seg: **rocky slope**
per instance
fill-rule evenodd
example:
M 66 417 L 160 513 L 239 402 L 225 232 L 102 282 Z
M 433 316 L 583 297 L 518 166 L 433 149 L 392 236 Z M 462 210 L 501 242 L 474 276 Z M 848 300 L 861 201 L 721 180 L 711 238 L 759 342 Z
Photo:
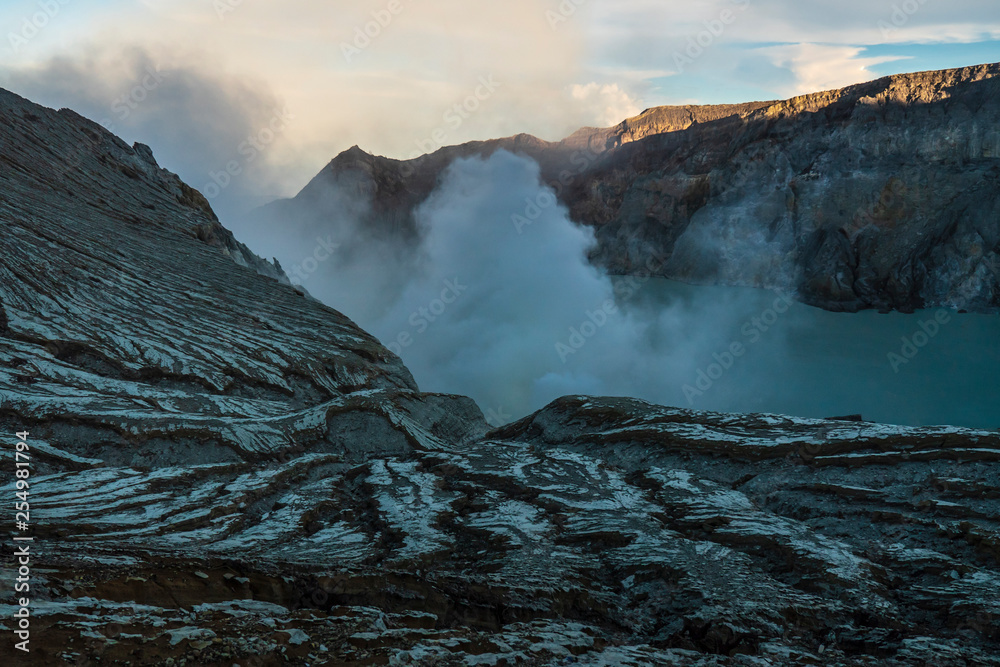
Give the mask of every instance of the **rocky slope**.
M 616 274 L 653 274 L 692 282 L 769 287 L 797 293 L 802 301 L 833 310 L 902 310 L 940 306 L 993 313 L 1000 305 L 1000 228 L 996 225 L 1000 209 L 1000 63 L 953 70 L 893 76 L 847 88 L 773 102 L 713 107 L 661 107 L 607 129 L 587 128 L 556 144 L 524 136 L 445 148 L 407 163 L 371 156 L 355 148 L 337 157 L 295 198 L 267 206 L 257 214 L 260 230 L 292 220 L 318 226 L 335 224 L 339 210 L 317 204 L 322 193 L 349 192 L 366 205 L 376 202 L 360 219 L 373 235 L 415 235 L 411 209 L 431 192 L 441 171 L 457 157 L 488 154 L 502 148 L 533 157 L 576 221 L 596 228 L 599 244 L 593 259 Z
M 995 474 L 1000 448 L 998 434 L 958 429 L 908 429 L 853 422 L 697 413 L 625 399 L 565 398 L 514 424 L 489 432 L 476 405 L 461 397 L 421 393 L 399 360 L 343 316 L 296 291 L 218 225 L 204 201 L 155 163 L 146 148 L 129 146 L 72 112 L 47 110 L 0 91 L 0 430 L 6 471 L 12 470 L 15 431 L 30 430 L 31 474 L 31 543 L 31 655 L 13 650 L 13 541 L 4 538 L 0 620 L 5 664 L 310 665 L 1000 665 L 1000 493 Z M 1 520 L 13 526 L 12 503 L 5 502 Z

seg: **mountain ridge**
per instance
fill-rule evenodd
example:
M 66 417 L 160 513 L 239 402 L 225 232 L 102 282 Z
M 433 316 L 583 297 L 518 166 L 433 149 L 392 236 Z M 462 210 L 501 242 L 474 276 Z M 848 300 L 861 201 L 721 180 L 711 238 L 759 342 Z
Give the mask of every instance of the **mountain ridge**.
M 1000 492 L 996 476 L 1000 439 L 995 431 L 697 412 L 623 398 L 567 396 L 512 424 L 492 430 L 468 397 L 422 393 L 399 358 L 337 311 L 299 293 L 268 263 L 245 256 L 207 207 L 138 144 L 132 147 L 75 114 L 55 112 L 0 91 L 0 428 L 3 460 L 14 470 L 15 434 L 27 432 L 22 456 L 29 456 L 30 526 L 15 534 L 31 537 L 30 602 L 22 605 L 12 585 L 0 588 L 4 609 L 30 609 L 31 655 L 6 650 L 11 665 L 111 664 L 218 665 L 410 664 L 667 665 L 706 667 L 1000 664 Z M 0 569 L 12 581 L 22 564 L 6 539 Z M 5 641 L 14 642 L 14 612 L 0 616 Z M 14 504 L 6 502 L 0 516 L 15 527 Z
M 341 189 L 343 179 L 351 177 L 353 190 L 375 205 L 361 216 L 361 227 L 379 238 L 419 239 L 413 211 L 433 191 L 443 170 L 458 157 L 487 156 L 500 148 L 528 156 L 540 164 L 542 182 L 551 186 L 576 222 L 594 228 L 599 243 L 592 260 L 618 276 L 646 272 L 652 258 L 668 257 L 655 274 L 688 282 L 766 287 L 794 293 L 804 302 L 831 310 L 879 309 L 905 311 L 939 306 L 992 313 L 1000 307 L 1000 234 L 989 221 L 997 202 L 1000 137 L 994 128 L 1000 119 L 999 62 L 969 67 L 888 76 L 843 88 L 776 101 L 731 105 L 652 108 L 611 128 L 583 128 L 560 142 L 547 142 L 528 135 L 449 146 L 406 162 L 370 155 L 358 148 L 338 155 L 294 198 L 273 203 L 252 215 L 254 233 L 265 234 L 274 220 L 302 219 L 317 227 L 336 223 L 337 210 L 317 203 L 319 191 Z M 978 248 L 978 256 L 962 259 L 962 254 Z

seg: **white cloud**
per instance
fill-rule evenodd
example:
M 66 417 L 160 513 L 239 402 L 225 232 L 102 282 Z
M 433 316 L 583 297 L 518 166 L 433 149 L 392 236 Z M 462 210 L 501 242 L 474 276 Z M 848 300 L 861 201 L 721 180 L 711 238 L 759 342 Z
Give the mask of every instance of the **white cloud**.
M 901 59 L 894 56 L 872 57 L 860 57 L 862 49 L 858 47 L 809 44 L 790 44 L 755 49 L 759 53 L 765 55 L 774 65 L 791 71 L 794 76 L 794 83 L 790 85 L 780 86 L 777 92 L 787 97 L 840 88 L 877 77 L 867 68 L 883 63 Z
M 795 0 L 700 0 L 694 3 L 677 0 L 592 0 L 594 24 L 588 27 L 590 65 L 638 71 L 673 66 L 674 56 L 690 49 L 699 53 L 680 75 L 645 93 L 649 104 L 675 104 L 694 99 L 701 103 L 746 101 L 748 95 L 766 99 L 871 80 L 874 66 L 913 52 L 913 45 L 945 45 L 938 53 L 947 53 L 947 46 L 994 40 L 1000 35 L 1000 4 L 992 0 L 841 0 L 834 2 L 799 2 Z M 908 45 L 894 54 L 883 47 L 877 51 L 882 60 L 866 57 L 863 51 L 869 46 Z M 759 49 L 783 44 L 764 54 Z M 953 58 L 941 67 L 956 65 Z M 902 63 L 893 70 L 906 71 Z
M 692 3 L 679 0 L 592 0 L 595 24 L 589 29 L 598 49 L 638 54 L 659 52 L 659 45 L 666 43 L 671 50 L 707 28 L 706 24 L 718 20 L 726 10 L 734 17 L 719 37 L 728 44 L 807 43 L 852 46 L 902 42 L 972 42 L 995 37 L 1000 31 L 1000 4 L 990 0 L 880 0 L 847 0 L 805 3 L 794 0 L 702 0 Z M 883 32 L 884 22 L 898 29 L 888 39 Z
M 613 126 L 625 119 L 637 115 L 641 112 L 641 101 L 636 100 L 616 84 L 608 84 L 602 85 L 594 82 L 583 85 L 575 84 L 570 88 L 571 96 L 579 105 L 577 111 L 578 115 L 582 120 L 582 124 L 603 127 Z
M 492 2 L 398 0 L 404 9 L 385 22 L 389 0 L 360 0 L 351 3 L 322 0 L 285 0 L 281 3 L 223 0 L 233 8 L 220 17 L 212 0 L 110 0 L 105 3 L 71 3 L 21 54 L 0 53 L 0 69 L 28 75 L 58 56 L 81 65 L 95 42 L 109 53 L 124 52 L 138 43 L 167 61 L 202 62 L 207 70 L 240 81 L 250 78 L 295 111 L 296 120 L 270 158 L 280 165 L 285 182 L 299 185 L 337 153 L 356 143 L 371 152 L 406 158 L 439 127 L 447 129 L 447 144 L 527 132 L 549 140 L 559 140 L 584 125 L 612 125 L 650 105 L 682 102 L 745 101 L 748 94 L 768 99 L 845 85 L 872 78 L 872 67 L 893 57 L 866 58 L 863 45 L 911 42 L 967 42 L 1000 35 L 1000 4 L 992 0 L 928 0 L 885 35 L 878 22 L 893 21 L 895 0 L 802 3 L 794 0 L 589 0 L 553 31 L 544 12 L 559 5 L 558 0 L 511 0 Z M 480 76 L 493 76 L 504 85 L 456 128 L 443 120 L 448 111 L 474 91 Z M 718 32 L 694 65 L 663 83 L 674 67 L 673 54 L 710 27 Z M 381 16 L 369 44 L 348 60 L 342 48 Z M 0 23 L 18 26 L 31 1 L 0 7 Z M 728 10 L 735 18 L 720 32 L 717 23 Z

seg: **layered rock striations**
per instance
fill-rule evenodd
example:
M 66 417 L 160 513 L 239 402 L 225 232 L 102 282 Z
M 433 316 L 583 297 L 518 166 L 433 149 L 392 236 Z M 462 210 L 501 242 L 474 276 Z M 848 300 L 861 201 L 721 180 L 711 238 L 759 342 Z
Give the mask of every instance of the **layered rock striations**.
M 399 359 L 337 312 L 297 292 L 274 267 L 248 253 L 215 219 L 205 201 L 156 164 L 146 148 L 128 145 L 71 112 L 44 109 L 0 92 L 0 428 L 6 470 L 12 470 L 15 432 L 30 431 L 31 656 L 14 652 L 11 613 L 0 615 L 10 664 L 322 665 L 364 664 L 485 665 L 1000 665 L 1000 493 L 995 474 L 1000 445 L 996 432 L 692 412 L 626 399 L 567 397 L 516 423 L 489 432 L 477 406 L 462 397 L 421 393 Z M 2 604 L 13 610 L 14 561 L 9 537 L 4 540 Z M 4 503 L 3 522 L 13 526 L 13 503 Z

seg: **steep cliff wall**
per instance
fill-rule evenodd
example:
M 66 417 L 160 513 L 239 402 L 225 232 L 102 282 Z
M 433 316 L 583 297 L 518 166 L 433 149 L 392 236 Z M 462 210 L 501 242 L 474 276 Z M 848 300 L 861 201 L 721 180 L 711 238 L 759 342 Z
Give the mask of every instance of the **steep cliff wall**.
M 1000 443 L 995 432 L 699 413 L 624 399 L 565 398 L 518 422 L 489 433 L 476 405 L 461 397 L 420 393 L 399 360 L 343 316 L 295 291 L 218 226 L 204 201 L 155 163 L 146 148 L 129 146 L 70 112 L 53 112 L 0 91 L 0 436 L 5 475 L 14 470 L 15 433 L 28 431 L 30 526 L 16 531 L 31 542 L 31 655 L 13 650 L 13 614 L 0 614 L 5 664 L 307 665 L 320 664 L 755 665 L 1000 664 L 1000 494 L 995 473 Z M 5 538 L 0 605 L 15 609 L 13 543 Z M 0 518 L 15 527 L 12 495 Z
M 780 101 L 711 107 L 664 107 L 651 109 L 610 129 L 586 128 L 555 144 L 526 135 L 449 147 L 408 162 L 370 156 L 356 148 L 337 157 L 298 197 L 267 206 L 256 215 L 258 231 L 285 224 L 329 225 L 340 213 L 321 204 L 325 192 L 349 189 L 371 205 L 362 222 L 373 236 L 393 236 L 413 242 L 417 233 L 411 212 L 434 188 L 443 169 L 455 159 L 505 149 L 532 157 L 577 222 L 595 227 L 600 245 L 593 259 L 616 274 L 651 273 L 691 282 L 770 287 L 796 292 L 802 301 L 833 310 L 903 310 L 936 306 L 991 312 L 1000 307 L 1000 225 L 1000 96 L 1000 64 L 894 76 L 854 86 Z

